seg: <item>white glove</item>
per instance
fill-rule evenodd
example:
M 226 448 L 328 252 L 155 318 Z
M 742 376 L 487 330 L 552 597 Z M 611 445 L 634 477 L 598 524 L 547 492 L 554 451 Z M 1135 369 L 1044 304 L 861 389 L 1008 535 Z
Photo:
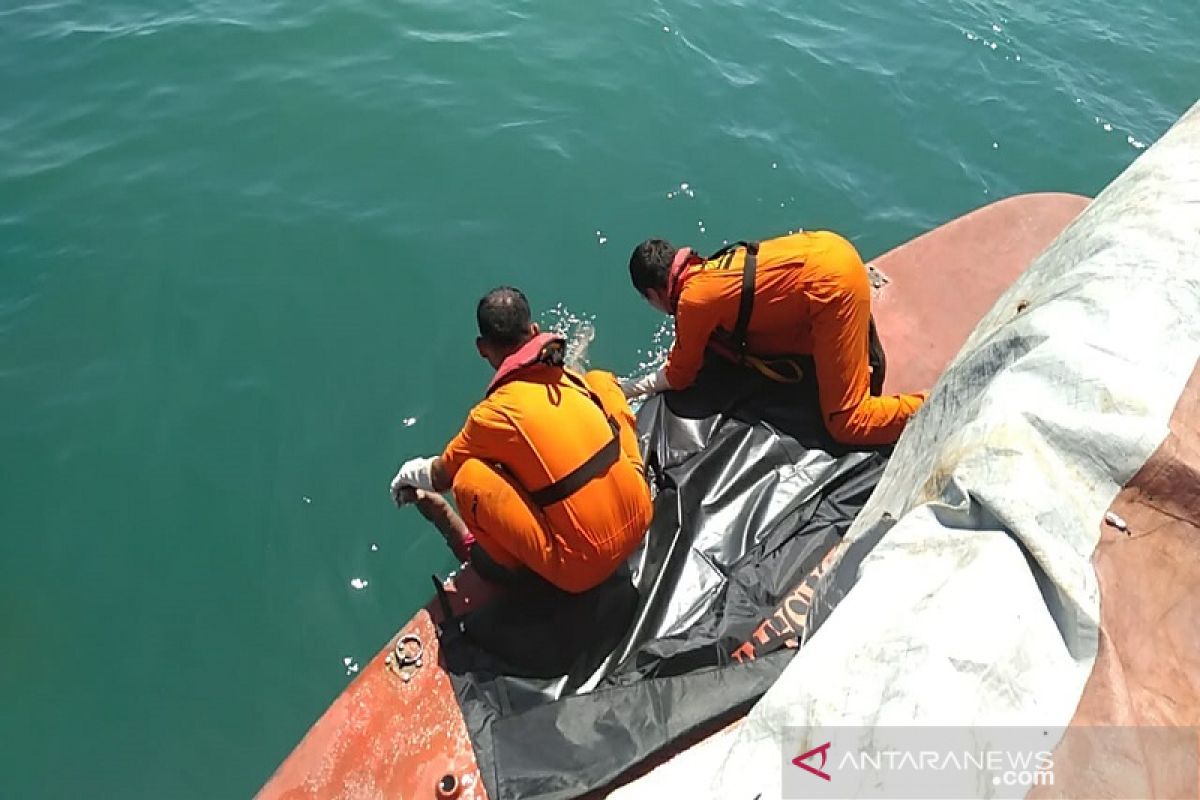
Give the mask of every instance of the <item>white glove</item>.
M 628 400 L 645 395 L 653 394 L 671 389 L 666 377 L 666 371 L 665 366 L 656 371 L 640 378 L 621 380 L 620 385 L 623 393 Z
M 435 458 L 414 458 L 404 463 L 391 482 L 391 490 L 394 497 L 400 488 L 406 486 L 431 492 L 435 491 L 432 479 L 432 468 Z

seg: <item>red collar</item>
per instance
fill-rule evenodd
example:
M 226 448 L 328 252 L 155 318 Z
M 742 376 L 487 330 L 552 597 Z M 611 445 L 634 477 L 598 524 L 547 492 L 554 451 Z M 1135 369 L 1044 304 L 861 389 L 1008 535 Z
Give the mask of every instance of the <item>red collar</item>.
M 684 275 L 688 267 L 698 264 L 703 263 L 703 259 L 696 255 L 693 249 L 685 246 L 676 252 L 667 278 L 667 295 L 668 305 L 672 314 L 676 311 L 684 281 Z
M 565 339 L 562 335 L 554 333 L 541 333 L 531 339 L 504 360 L 486 389 L 489 394 L 502 383 L 510 379 L 520 370 L 526 367 L 541 363 L 555 365 L 553 352 L 556 346 L 560 349 L 565 348 Z M 557 364 L 561 364 L 560 358 Z

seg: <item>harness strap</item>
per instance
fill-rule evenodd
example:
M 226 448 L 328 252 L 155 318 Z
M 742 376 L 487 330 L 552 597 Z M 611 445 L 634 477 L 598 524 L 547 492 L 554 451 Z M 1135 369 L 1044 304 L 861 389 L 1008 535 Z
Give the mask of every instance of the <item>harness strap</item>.
M 725 246 L 709 257 L 708 261 L 721 260 L 717 269 L 729 269 L 738 248 L 745 248 L 738 314 L 732 333 L 718 327 L 708 341 L 708 347 L 722 357 L 755 370 L 772 381 L 783 383 L 797 383 L 804 379 L 805 369 L 793 356 L 758 356 L 748 352 L 748 329 L 753 311 L 756 283 L 757 259 L 760 243 L 756 241 L 738 241 Z
M 722 248 L 711 255 L 709 261 L 722 259 L 719 269 L 728 269 L 738 248 L 744 248 L 746 252 L 743 266 L 738 315 L 732 333 L 727 334 L 732 353 L 733 361 L 742 362 L 746 354 L 747 346 L 748 329 L 753 310 L 759 241 L 737 241 Z
M 733 333 L 733 339 L 739 359 L 745 355 L 747 347 L 747 339 L 749 322 L 753 311 L 756 276 L 758 243 L 747 243 L 742 276 L 742 281 L 738 316 Z
M 539 507 L 545 507 L 565 500 L 617 463 L 620 456 L 620 430 L 617 421 L 606 414 L 606 419 L 612 434 L 609 441 L 572 472 L 537 491 L 529 492 L 530 500 Z M 602 413 L 606 413 L 599 398 L 581 377 L 570 371 L 564 369 L 563 374 L 567 379 L 585 392 Z
M 604 446 L 568 475 L 539 490 L 530 493 L 530 498 L 538 507 L 545 507 L 563 501 L 581 489 L 592 480 L 598 477 L 617 462 L 620 456 L 619 425 L 610 416 L 607 420 L 613 436 Z

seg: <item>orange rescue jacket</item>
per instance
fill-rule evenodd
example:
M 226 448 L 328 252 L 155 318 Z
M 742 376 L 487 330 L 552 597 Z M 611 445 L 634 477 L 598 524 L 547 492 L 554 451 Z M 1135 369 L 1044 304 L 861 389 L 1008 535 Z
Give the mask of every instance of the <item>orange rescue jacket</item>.
M 452 480 L 467 459 L 474 458 L 499 467 L 523 490 L 529 502 L 544 518 L 558 545 L 564 547 L 578 567 L 578 583 L 588 584 L 591 572 L 611 571 L 611 562 L 628 557 L 641 541 L 653 513 L 636 431 L 636 421 L 614 375 L 597 370 L 582 376 L 561 366 L 562 337 L 546 334 L 529 343 L 497 372 L 484 399 L 472 409 L 462 430 L 446 447 L 441 460 Z
M 684 255 L 667 287 L 676 322 L 676 339 L 667 360 L 666 377 L 672 388 L 683 389 L 694 381 L 704 360 L 704 351 L 716 341 L 724 350 L 744 344 L 746 352 L 764 358 L 801 354 L 813 357 L 823 421 L 835 440 L 850 444 L 877 445 L 893 443 L 924 400 L 924 394 L 872 397 L 868 347 L 870 327 L 870 285 L 866 269 L 852 244 L 836 233 L 815 230 L 760 242 L 757 246 L 750 308 L 743 342 L 735 341 L 739 311 L 745 316 L 743 288 L 748 247 L 740 246 L 711 260 Z

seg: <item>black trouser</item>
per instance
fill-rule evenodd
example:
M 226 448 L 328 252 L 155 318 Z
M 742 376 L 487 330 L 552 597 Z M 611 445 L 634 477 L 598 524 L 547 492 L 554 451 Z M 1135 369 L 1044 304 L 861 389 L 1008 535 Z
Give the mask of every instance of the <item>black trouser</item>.
M 881 396 L 882 392 L 886 369 L 886 356 L 877 329 L 873 314 L 869 320 L 868 356 L 871 369 L 870 392 L 872 396 Z

